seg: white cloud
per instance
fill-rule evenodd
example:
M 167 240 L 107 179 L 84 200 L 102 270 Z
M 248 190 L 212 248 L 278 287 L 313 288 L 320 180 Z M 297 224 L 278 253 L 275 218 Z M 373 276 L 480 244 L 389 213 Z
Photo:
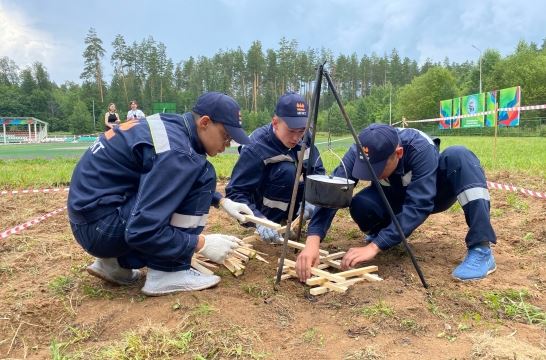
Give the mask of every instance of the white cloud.
M 38 61 L 47 65 L 51 62 L 59 50 L 49 34 L 38 30 L 32 27 L 29 23 L 28 18 L 20 11 L 13 7 L 9 7 L 4 3 L 0 1 L 0 56 L 6 56 L 15 61 L 21 67 L 32 64 L 33 62 Z

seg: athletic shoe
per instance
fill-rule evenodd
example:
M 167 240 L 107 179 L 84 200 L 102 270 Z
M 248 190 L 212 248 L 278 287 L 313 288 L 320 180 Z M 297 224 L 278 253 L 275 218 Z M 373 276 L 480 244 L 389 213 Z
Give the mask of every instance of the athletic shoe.
M 221 278 L 215 275 L 206 275 L 192 268 L 191 269 L 172 272 L 165 272 L 153 269 L 149 269 L 146 277 L 146 281 L 141 291 L 148 296 L 159 296 L 172 293 L 184 291 L 194 291 L 206 289 L 215 286 L 220 282 Z
M 87 272 L 90 274 L 108 282 L 118 285 L 129 285 L 134 283 L 140 279 L 142 275 L 139 270 L 126 269 L 119 266 L 117 258 L 97 258 L 94 263 L 87 267 Z
M 452 276 L 456 279 L 463 281 L 484 279 L 489 274 L 496 270 L 496 264 L 491 249 L 488 247 L 477 246 L 468 250 L 467 255 L 461 264 L 460 264 L 453 270 Z

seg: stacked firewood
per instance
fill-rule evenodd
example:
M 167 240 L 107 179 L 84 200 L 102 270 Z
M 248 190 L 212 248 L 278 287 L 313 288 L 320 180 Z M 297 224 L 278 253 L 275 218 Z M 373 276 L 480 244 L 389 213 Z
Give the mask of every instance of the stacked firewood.
M 254 258 L 267 263 L 269 262 L 260 255 L 268 255 L 254 249 L 252 244 L 243 241 L 242 245 L 234 250 L 225 260 L 223 264 L 234 276 L 239 277 L 244 273 L 245 265 L 249 260 Z M 200 254 L 194 254 L 191 265 L 195 269 L 205 274 L 213 274 L 218 269 L 218 265 L 212 262 L 208 259 Z

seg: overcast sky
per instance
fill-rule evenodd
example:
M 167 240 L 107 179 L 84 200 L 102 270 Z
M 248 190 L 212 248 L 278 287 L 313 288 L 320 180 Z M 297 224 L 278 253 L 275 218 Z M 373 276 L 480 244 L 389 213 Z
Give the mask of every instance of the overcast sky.
M 211 56 L 221 49 L 241 48 L 246 51 L 254 40 L 262 41 L 263 50 L 270 48 L 277 49 L 280 37 L 297 40 L 301 49 L 325 47 L 331 49 L 335 55 L 356 53 L 360 56 L 374 52 L 381 56 L 396 47 L 402 57 L 407 56 L 422 63 L 427 57 L 440 62 L 447 56 L 452 61 L 462 62 L 466 60 L 477 61 L 479 53 L 471 44 L 481 49 L 496 48 L 505 56 L 512 52 L 519 40 L 533 41 L 540 45 L 546 36 L 546 1 L 510 0 L 467 0 L 461 1 L 403 0 L 315 0 L 277 0 L 273 1 L 245 0 L 201 0 L 197 1 L 157 0 L 153 1 L 135 0 L 0 0 L 0 57 L 7 56 L 22 67 L 38 60 L 46 66 L 52 80 L 60 84 L 66 81 L 80 82 L 79 76 L 83 68 L 84 39 L 90 27 L 95 28 L 107 52 L 104 60 L 107 78 L 112 74 L 109 64 L 112 42 L 116 34 L 122 34 L 128 44 L 150 36 L 166 45 L 168 53 L 175 63 L 193 56 Z

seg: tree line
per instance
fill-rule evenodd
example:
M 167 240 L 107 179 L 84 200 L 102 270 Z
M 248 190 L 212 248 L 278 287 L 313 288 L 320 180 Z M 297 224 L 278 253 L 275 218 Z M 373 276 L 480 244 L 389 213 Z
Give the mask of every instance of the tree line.
M 325 62 L 348 113 L 357 129 L 373 122 L 399 121 L 403 117 L 410 119 L 438 117 L 440 100 L 479 92 L 479 61 L 451 62 L 446 57 L 442 63 L 427 59 L 420 67 L 414 59 L 403 57 L 394 48 L 389 54 L 351 55 L 340 54 L 336 56 L 328 48 L 301 50 L 297 41 L 281 38 L 276 49 L 263 49 L 261 41 L 254 41 L 246 51 L 240 48 L 220 50 L 211 57 L 197 56 L 175 62 L 167 56 L 166 45 L 150 37 L 128 44 L 122 35 L 116 35 L 108 52 L 95 30 L 91 28 L 84 40 L 83 67 L 79 82 L 69 81 L 59 85 L 50 80 L 47 70 L 39 61 L 22 69 L 7 56 L 0 57 L 0 116 L 33 116 L 50 123 L 50 131 L 69 131 L 75 134 L 91 133 L 103 129 L 102 122 L 108 103 L 115 102 L 123 118 L 130 100 L 136 99 L 147 115 L 151 112 L 153 102 L 174 102 L 179 113 L 189 110 L 197 97 L 205 91 L 221 91 L 233 96 L 243 108 L 243 125 L 248 131 L 269 122 L 278 97 L 286 91 L 297 91 L 309 99 L 314 85 L 316 64 Z M 512 53 L 504 57 L 495 49 L 484 50 L 481 59 L 483 91 L 522 85 L 523 104 L 546 104 L 546 38 L 541 46 L 521 40 Z M 345 126 L 333 97 L 328 88 L 323 86 L 320 103 L 319 130 L 336 132 L 344 132 Z M 107 60 L 112 66 L 111 80 L 105 79 L 104 65 Z M 93 105 L 96 113 L 96 129 L 93 120 Z

